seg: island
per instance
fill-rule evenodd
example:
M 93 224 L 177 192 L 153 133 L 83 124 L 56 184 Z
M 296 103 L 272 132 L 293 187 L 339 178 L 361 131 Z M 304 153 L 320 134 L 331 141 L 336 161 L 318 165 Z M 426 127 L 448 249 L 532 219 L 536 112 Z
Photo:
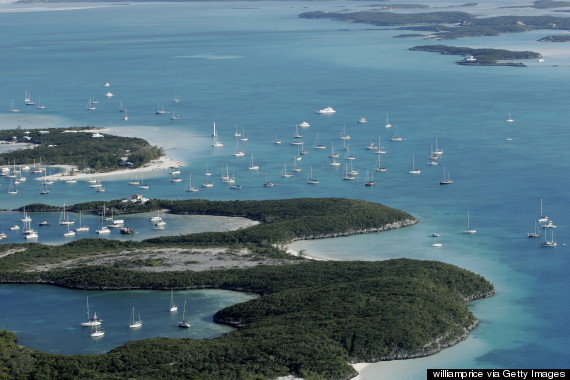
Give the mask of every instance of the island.
M 528 59 L 539 58 L 542 56 L 537 53 L 529 51 L 524 51 L 520 52 L 501 49 L 477 49 L 465 47 L 458 47 L 442 45 L 425 45 L 410 48 L 410 50 L 418 51 L 439 52 L 440 54 L 453 55 L 462 55 L 466 57 L 457 63 L 461 65 L 486 66 L 509 66 L 522 67 L 527 66 L 523 63 L 505 62 L 501 61 L 509 61 L 515 59 Z
M 331 198 L 305 198 L 265 201 L 151 200 L 147 203 L 127 206 L 120 201 L 110 202 L 109 206 L 121 212 L 141 212 L 157 208 L 168 208 L 172 213 L 240 216 L 254 219 L 260 223 L 237 231 L 203 233 L 150 239 L 141 242 L 84 239 L 57 246 L 37 244 L 6 244 L 0 246 L 0 283 L 40 283 L 84 289 L 190 289 L 213 288 L 257 292 L 259 298 L 220 310 L 213 316 L 216 322 L 235 326 L 237 330 L 217 338 L 203 340 L 160 338 L 132 341 L 101 355 L 61 355 L 44 353 L 17 345 L 17 335 L 7 331 L 0 331 L 0 378 L 89 379 L 130 378 L 207 379 L 247 378 L 268 379 L 291 375 L 311 379 L 348 379 L 358 374 L 350 363 L 411 358 L 431 355 L 466 338 L 478 322 L 467 306 L 468 302 L 493 295 L 494 287 L 481 276 L 449 264 L 432 261 L 399 259 L 376 262 L 311 260 L 301 252 L 293 257 L 287 249 L 287 243 L 296 240 L 375 232 L 416 224 L 418 220 L 406 212 L 375 203 L 358 200 Z M 242 269 L 192 270 L 192 263 L 184 270 L 173 271 L 160 260 L 151 263 L 142 259 L 144 250 L 179 250 L 190 262 L 194 251 L 221 247 L 241 249 L 261 264 Z M 94 203 L 88 202 L 71 206 L 72 210 L 98 210 Z M 103 265 L 94 261 L 102 256 L 112 259 Z M 153 265 L 156 271 L 143 270 L 145 265 Z M 35 209 L 29 204 L 25 210 Z
M 568 35 L 549 35 L 551 36 L 546 36 L 537 40 L 540 42 L 569 42 L 570 40 L 570 36 Z
M 159 161 L 165 154 L 163 148 L 151 145 L 144 139 L 133 137 L 121 137 L 106 133 L 105 129 L 91 126 L 81 127 L 37 129 L 24 129 L 20 128 L 0 130 L 0 141 L 11 149 L 7 152 L 0 154 L 0 166 L 8 168 L 14 165 L 26 165 L 41 168 L 47 165 L 67 168 L 69 175 L 80 174 L 107 173 L 118 170 L 147 168 L 153 162 Z M 164 158 L 171 165 L 172 160 Z
M 370 10 L 372 11 L 355 11 L 333 12 L 314 11 L 301 13 L 298 17 L 312 19 L 328 19 L 347 22 L 368 24 L 385 27 L 399 27 L 396 29 L 421 32 L 426 34 L 411 33 L 396 35 L 397 38 L 423 37 L 427 39 L 448 40 L 468 37 L 491 36 L 536 30 L 570 30 L 570 19 L 566 17 L 542 16 L 514 16 L 478 17 L 467 12 L 447 11 L 406 14 Z M 458 48 L 446 47 L 439 52 L 446 54 L 461 54 L 476 58 L 473 60 L 465 60 L 457 63 L 472 66 L 505 66 L 524 67 L 524 63 L 503 62 L 504 60 L 519 59 L 540 58 L 541 54 L 534 52 L 521 52 L 504 50 L 484 49 L 475 49 L 469 53 L 466 48 Z M 535 7 L 555 7 L 564 6 L 567 2 L 545 1 L 535 1 Z M 412 50 L 434 51 L 432 46 L 420 47 L 416 46 Z M 448 53 L 453 50 L 456 52 L 462 49 L 463 53 Z M 544 40 L 557 41 L 564 40 L 551 38 Z

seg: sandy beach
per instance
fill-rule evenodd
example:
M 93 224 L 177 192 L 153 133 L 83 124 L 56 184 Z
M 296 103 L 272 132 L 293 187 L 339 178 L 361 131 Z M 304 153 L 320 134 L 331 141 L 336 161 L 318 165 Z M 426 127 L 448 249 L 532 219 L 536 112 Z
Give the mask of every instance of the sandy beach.
M 48 165 L 45 167 L 64 169 L 56 174 L 39 177 L 35 180 L 43 180 L 48 179 L 58 181 L 63 181 L 71 179 L 82 180 L 123 177 L 127 177 L 134 174 L 149 173 L 167 170 L 173 168 L 178 168 L 184 166 L 181 162 L 171 158 L 164 156 L 160 158 L 152 161 L 142 167 L 133 169 L 123 169 L 107 172 L 85 173 L 76 171 L 77 167 L 74 165 Z

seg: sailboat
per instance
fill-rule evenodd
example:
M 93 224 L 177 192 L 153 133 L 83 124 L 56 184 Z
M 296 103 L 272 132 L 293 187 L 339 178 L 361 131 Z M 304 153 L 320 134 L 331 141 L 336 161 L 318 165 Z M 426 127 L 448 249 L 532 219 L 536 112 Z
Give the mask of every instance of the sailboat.
M 15 181 L 11 180 L 8 191 L 8 194 L 13 194 L 11 195 L 18 194 L 18 188 L 17 190 L 14 186 L 14 182 Z
M 176 312 L 178 309 L 177 305 L 174 302 L 173 294 L 173 290 L 171 288 L 171 296 L 169 310 L 171 312 Z
M 243 129 L 242 132 L 240 140 L 246 142 L 249 140 L 248 137 L 245 136 L 245 129 Z
M 386 154 L 387 152 L 385 148 L 381 145 L 381 136 L 379 136 L 378 141 L 378 148 L 375 152 L 375 154 Z
M 421 174 L 421 170 L 415 168 L 415 157 L 413 154 L 412 159 L 412 167 L 408 174 L 410 174 L 414 175 Z
M 387 168 L 381 166 L 381 160 L 380 156 L 378 156 L 375 169 L 376 172 L 386 172 L 387 170 Z
M 391 128 L 392 126 L 389 121 L 388 114 L 386 116 L 385 127 L 387 128 Z
M 45 105 L 44 106 L 41 102 L 41 98 L 38 98 L 38 106 L 37 104 L 36 109 L 44 109 L 46 108 Z
M 49 194 L 49 190 L 46 183 L 43 181 L 41 181 L 40 190 L 40 194 L 44 195 Z
M 180 118 L 181 117 L 177 114 L 175 114 L 174 108 L 173 106 L 171 117 L 170 115 L 170 120 L 179 120 Z
M 11 103 L 11 107 L 10 105 L 9 111 L 15 113 L 21 112 L 20 109 L 14 107 L 14 103 L 12 99 Z
M 96 338 L 104 336 L 105 332 L 97 325 L 98 326 L 92 326 L 92 330 L 90 334 L 90 335 L 92 338 Z
M 548 240 L 547 235 L 547 231 L 546 227 L 543 226 L 544 232 L 544 242 L 543 240 L 540 244 L 541 247 L 556 247 L 557 245 L 556 241 L 554 239 L 554 230 L 552 229 L 550 229 L 550 240 Z
M 326 146 L 322 144 L 319 143 L 319 134 L 317 131 L 315 141 L 313 148 L 316 149 L 326 149 Z
M 514 122 L 514 120 L 511 116 L 511 111 L 509 110 L 508 114 L 508 118 L 505 120 L 508 122 Z
M 216 125 L 214 121 L 213 126 L 213 132 L 212 136 L 214 140 L 213 139 L 212 147 L 223 147 L 223 143 L 221 143 L 218 139 L 218 135 L 216 129 Z
M 140 313 L 138 320 L 135 320 L 135 315 L 134 306 L 132 309 L 132 313 L 131 318 L 129 324 L 129 328 L 137 328 L 142 327 L 142 321 L 140 318 Z
M 395 131 L 395 132 L 393 136 L 390 140 L 390 141 L 394 142 L 398 142 L 405 141 L 403 140 L 405 139 L 398 135 L 398 129 L 396 124 Z
M 89 305 L 88 296 L 86 301 L 87 305 L 87 321 L 85 322 L 80 323 L 80 326 L 85 327 L 87 327 L 100 326 L 103 320 L 98 318 L 96 312 L 94 312 L 93 317 L 90 317 Z
M 93 101 L 92 98 L 89 98 L 87 105 L 87 110 L 95 110 L 97 106 L 93 105 L 97 103 Z
M 369 176 L 369 172 L 367 171 L 365 182 L 364 181 L 365 186 L 370 187 L 372 187 L 376 185 L 376 181 L 374 180 L 373 173 L 370 174 L 370 178 Z
M 541 197 L 540 202 L 540 214 L 538 219 L 537 220 L 538 223 L 546 223 L 549 219 L 547 215 L 546 217 L 543 213 L 543 200 Z
M 31 219 L 28 221 L 24 222 L 24 228 L 23 235 L 25 239 L 34 239 L 39 237 L 38 232 L 34 229 L 32 229 L 30 223 L 31 223 Z
M 447 171 L 447 177 L 446 175 L 446 171 L 444 166 L 443 178 L 440 182 L 440 185 L 445 185 L 453 183 L 453 181 L 450 177 L 449 171 Z
M 346 126 L 344 125 L 340 135 L 339 138 L 342 140 L 349 140 L 351 136 L 346 133 Z
M 159 114 L 158 115 L 162 114 L 166 114 L 166 112 L 160 104 L 157 105 L 157 111 L 156 109 L 155 114 Z
M 104 220 L 106 220 L 106 208 L 104 203 L 100 221 L 100 225 L 98 229 L 96 231 L 97 234 L 109 234 L 111 231 L 107 226 L 103 224 Z
M 245 152 L 239 149 L 239 140 L 237 140 L 236 143 L 236 149 L 234 153 L 233 154 L 234 157 L 241 157 L 245 156 Z
M 126 109 L 124 112 L 123 119 L 124 121 L 128 121 L 128 115 Z
M 436 137 L 435 142 L 435 148 L 432 153 L 438 156 L 443 155 L 444 152 L 443 149 L 439 148 L 438 145 L 438 140 Z
M 443 245 L 443 243 L 438 242 L 438 237 L 436 236 L 434 236 L 434 244 L 433 242 L 432 247 L 442 247 Z
M 189 184 L 187 190 L 189 192 L 195 192 L 199 191 L 199 188 L 197 187 L 192 186 L 192 177 L 190 172 L 189 177 Z
M 144 183 L 144 177 L 142 172 L 141 174 L 141 180 L 139 185 L 138 188 L 143 189 L 149 189 L 150 187 L 149 185 L 145 184 Z
M 62 225 L 69 225 L 74 224 L 74 220 L 70 220 L 65 208 L 65 203 L 64 203 L 60 217 L 59 224 Z
M 530 238 L 539 238 L 541 236 L 539 230 L 538 231 L 538 226 L 537 222 L 534 222 L 534 232 L 531 232 L 527 233 L 527 237 Z
M 287 165 L 285 161 L 281 176 L 283 178 L 289 178 L 293 176 L 293 174 L 287 170 Z
M 312 173 L 312 167 L 311 165 L 310 170 L 309 175 L 308 175 L 306 183 L 309 184 L 318 184 L 321 182 L 317 179 L 313 178 Z
M 465 234 L 475 234 L 477 231 L 473 228 L 470 225 L 470 213 L 468 209 L 467 218 L 467 229 L 462 232 Z
M 67 232 L 64 233 L 64 237 L 72 237 L 76 235 L 76 232 L 74 230 L 70 230 L 69 223 L 67 226 Z
M 267 176 L 269 175 L 266 172 L 266 182 L 264 183 L 264 187 L 274 187 L 275 185 L 272 181 L 271 183 L 271 178 Z
M 186 300 L 184 303 L 183 315 L 182 320 L 178 322 L 178 327 L 183 328 L 188 328 L 190 327 L 190 323 L 189 322 L 185 320 L 185 314 L 186 304 Z
M 253 154 L 251 154 L 250 164 L 248 168 L 250 170 L 256 170 L 256 171 L 260 169 L 259 165 L 255 165 L 253 161 Z
M 240 137 L 242 136 L 241 132 L 238 131 L 238 127 L 236 123 L 236 126 L 235 131 L 233 135 L 235 137 Z
M 90 227 L 86 226 L 82 224 L 82 211 L 80 211 L 79 216 L 79 227 L 75 228 L 75 232 L 86 232 L 90 230 Z

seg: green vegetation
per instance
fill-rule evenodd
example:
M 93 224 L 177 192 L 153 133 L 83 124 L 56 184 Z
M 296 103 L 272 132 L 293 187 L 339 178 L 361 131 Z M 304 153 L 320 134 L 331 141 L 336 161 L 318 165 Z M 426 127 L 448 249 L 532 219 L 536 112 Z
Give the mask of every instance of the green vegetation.
M 83 239 L 59 246 L 46 246 L 39 244 L 7 244 L 0 247 L 0 282 L 18 282 L 41 283 L 84 289 L 188 289 L 213 288 L 257 292 L 260 298 L 221 310 L 214 316 L 215 321 L 238 327 L 238 331 L 213 339 L 201 340 L 157 338 L 130 342 L 102 355 L 58 355 L 45 353 L 18 346 L 14 334 L 0 331 L 0 378 L 19 379 L 269 379 L 291 374 L 310 380 L 350 378 L 355 372 L 348 362 L 389 360 L 430 355 L 465 338 L 478 322 L 465 306 L 467 301 L 492 295 L 493 286 L 480 276 L 445 263 L 402 259 L 379 262 L 317 262 L 298 258 L 296 263 L 289 257 L 279 265 L 261 265 L 247 269 L 170 272 L 145 272 L 139 268 L 163 266 L 164 258 L 136 257 L 137 249 L 176 247 L 226 246 L 230 250 L 245 247 L 261 257 L 286 256 L 278 245 L 292 240 L 361 233 L 400 227 L 418 222 L 414 217 L 402 211 L 366 201 L 333 198 L 317 199 L 298 199 L 262 201 L 152 200 L 143 206 L 116 201 L 108 202 L 107 206 L 119 212 L 141 212 L 167 208 L 175 214 L 200 214 L 248 217 L 262 223 L 238 231 L 207 233 L 152 239 L 142 242 Z M 72 259 L 119 254 L 127 255 L 108 266 L 80 264 L 70 268 L 40 271 L 31 269 Z M 70 209 L 98 212 L 102 204 L 90 202 L 75 205 Z M 45 210 L 44 205 L 28 205 L 26 209 Z
M 367 11 L 353 12 L 330 12 L 314 11 L 312 12 L 305 12 L 299 15 L 299 17 L 313 19 L 326 18 L 341 21 L 346 21 L 358 23 L 365 23 L 380 26 L 390 26 L 416 24 L 442 24 L 465 23 L 475 20 L 474 16 L 464 12 L 431 12 L 412 14 L 402 14 L 390 12 Z
M 569 42 L 570 40 L 570 36 L 568 35 L 552 35 L 550 36 L 546 36 L 538 40 L 538 41 L 543 42 Z
M 467 37 L 488 36 L 497 36 L 502 34 L 522 32 L 540 29 L 557 30 L 570 30 L 570 18 L 549 16 L 503 16 L 483 18 L 478 18 L 468 13 L 462 12 L 432 12 L 409 14 L 401 14 L 390 12 L 367 11 L 347 12 L 330 12 L 314 11 L 300 14 L 299 17 L 312 19 L 323 18 L 341 21 L 370 24 L 380 26 L 404 26 L 398 29 L 429 32 L 429 37 L 435 39 L 454 39 Z M 570 2 L 563 1 L 539 0 L 534 3 L 534 7 L 539 8 L 565 7 L 570 6 Z M 498 64 L 489 60 L 484 65 L 493 65 Z M 395 37 L 414 36 L 403 34 Z M 509 52 L 512 54 L 518 54 L 523 52 Z M 472 64 L 482 64 L 480 63 L 468 63 Z
M 18 346 L 14 334 L 0 331 L 0 379 L 124 379 L 271 379 L 291 373 L 309 380 L 350 378 L 356 372 L 347 362 L 388 360 L 430 355 L 465 338 L 478 321 L 466 307 L 466 301 L 493 294 L 493 286 L 480 276 L 451 265 L 437 262 L 400 259 L 380 262 L 310 262 L 300 265 L 264 266 L 249 269 L 194 273 L 190 272 L 145 273 L 106 267 L 96 267 L 27 274 L 30 281 L 39 281 L 68 286 L 122 287 L 135 288 L 197 288 L 210 287 L 239 290 L 253 290 L 264 295 L 257 299 L 221 310 L 215 316 L 215 321 L 241 327 L 237 331 L 214 339 L 201 340 L 158 338 L 130 342 L 103 355 L 64 355 L 47 354 Z
M 58 246 L 47 246 L 40 244 L 10 244 L 0 245 L 0 253 L 4 250 L 21 249 L 18 253 L 0 257 L 0 271 L 29 270 L 37 266 L 59 263 L 67 260 L 152 247 L 181 246 L 186 248 L 195 247 L 213 247 L 246 248 L 256 256 L 266 258 L 291 260 L 291 256 L 279 246 L 295 240 L 320 238 L 378 231 L 401 227 L 416 223 L 417 219 L 405 212 L 379 204 L 366 201 L 336 198 L 302 198 L 298 199 L 254 201 L 164 200 L 150 200 L 145 204 L 136 204 L 118 200 L 106 202 L 107 212 L 112 211 L 116 215 L 127 213 L 148 212 L 161 209 L 168 209 L 174 214 L 215 215 L 234 217 L 245 217 L 262 223 L 250 227 L 234 231 L 220 232 L 208 232 L 148 239 L 142 242 L 99 239 L 82 239 Z M 70 206 L 67 210 L 98 213 L 102 212 L 103 203 L 99 202 L 88 202 Z M 25 206 L 28 212 L 54 210 L 59 212 L 60 208 L 39 204 Z
M 465 47 L 459 47 L 440 45 L 428 45 L 426 46 L 418 46 L 410 48 L 410 50 L 434 52 L 438 52 L 442 54 L 471 56 L 475 58 L 475 60 L 464 60 L 457 63 L 463 65 L 494 65 L 523 66 L 525 65 L 521 63 L 500 63 L 497 61 L 505 60 L 538 58 L 542 56 L 540 54 L 529 51 L 518 52 L 500 49 L 476 49 Z
M 92 133 L 84 132 L 94 127 L 53 128 L 42 130 L 26 130 L 22 129 L 0 130 L 0 140 L 9 142 L 30 144 L 31 149 L 22 149 L 0 154 L 0 165 L 19 165 L 26 164 L 30 165 L 34 163 L 76 165 L 80 170 L 87 169 L 98 171 L 109 171 L 127 167 L 139 167 L 164 155 L 163 149 L 155 146 L 151 146 L 148 142 L 140 138 L 122 137 L 104 134 L 102 138 L 94 138 Z

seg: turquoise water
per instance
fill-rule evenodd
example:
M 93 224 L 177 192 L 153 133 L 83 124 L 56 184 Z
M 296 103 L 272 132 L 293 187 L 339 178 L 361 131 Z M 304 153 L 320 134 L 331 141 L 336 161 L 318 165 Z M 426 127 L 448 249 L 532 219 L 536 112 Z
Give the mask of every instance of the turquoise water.
M 378 260 L 397 256 L 447 261 L 483 275 L 495 284 L 498 295 L 470 306 L 482 323 L 466 342 L 427 359 L 379 364 L 381 373 L 397 372 L 401 378 L 423 378 L 427 367 L 523 368 L 528 367 L 556 368 L 569 366 L 567 299 L 568 229 L 568 141 L 570 54 L 562 45 L 535 42 L 548 31 L 447 42 L 452 45 L 533 50 L 543 53 L 545 62 L 530 61 L 527 68 L 491 67 L 464 67 L 453 64 L 459 57 L 408 51 L 411 46 L 434 43 L 420 39 L 393 39 L 402 32 L 323 20 L 299 19 L 296 14 L 309 10 L 361 9 L 369 3 L 351 2 L 240 2 L 236 3 L 144 4 L 103 7 L 99 4 L 73 5 L 92 8 L 43 12 L 0 13 L 1 47 L 5 53 L 0 65 L 2 81 L 0 100 L 6 111 L 0 115 L 3 128 L 93 125 L 108 127 L 118 134 L 144 137 L 184 163 L 182 178 L 191 174 L 195 186 L 207 181 L 205 170 L 213 171 L 214 188 L 194 193 L 185 192 L 185 183 L 170 184 L 168 172 L 154 174 L 144 195 L 157 198 L 264 199 L 323 196 L 348 197 L 379 202 L 408 211 L 420 219 L 419 225 L 398 231 L 328 240 L 295 243 L 294 248 L 334 259 Z M 57 205 L 92 199 L 102 201 L 127 197 L 133 192 L 126 179 L 105 181 L 106 193 L 95 193 L 84 183 L 57 183 L 42 201 Z M 544 199 L 544 212 L 556 223 L 557 248 L 545 249 L 526 237 L 538 215 L 540 198 Z M 38 200 L 39 185 L 31 180 L 21 185 L 19 195 L 9 196 L 5 191 L 9 181 L 0 177 L 0 208 L 11 209 Z M 299 151 L 291 143 L 295 124 L 306 121 L 312 126 L 300 130 L 308 154 L 296 163 L 304 170 L 291 178 L 280 178 L 285 162 L 290 169 Z M 377 187 L 364 187 L 364 174 L 375 166 L 378 155 L 364 148 L 380 138 L 388 153 L 381 158 L 387 172 L 375 173 Z M 483 1 L 477 7 L 461 9 L 478 14 L 537 14 L 543 10 L 498 8 L 506 2 Z M 342 181 L 344 146 L 338 135 L 346 127 L 354 166 L 361 171 L 358 181 Z M 318 132 L 320 142 L 341 152 L 341 168 L 329 167 L 328 150 L 312 149 Z M 224 164 L 244 188 L 235 191 L 217 180 Z M 444 152 L 440 166 L 425 165 L 435 138 Z M 22 97 L 27 90 L 47 106 L 43 111 L 24 106 Z M 247 156 L 234 159 L 236 126 L 250 138 L 238 146 Z M 154 114 L 158 104 L 182 117 L 178 121 Z M 210 146 L 214 121 L 224 147 L 216 150 Z M 444 165 L 455 182 L 449 186 L 440 186 Z M 468 210 L 477 235 L 464 235 Z M 311 187 L 304 182 L 310 168 L 321 183 Z M 433 231 L 441 234 L 442 249 L 431 248 Z M 315 111 L 329 105 L 338 110 L 334 115 L 317 115 Z M 96 111 L 84 109 L 90 96 L 100 100 Z M 120 100 L 128 110 L 129 120 L 124 122 L 118 110 Z M 22 111 L 19 115 L 7 112 L 12 99 Z M 413 156 L 421 175 L 409 176 Z M 249 171 L 250 153 L 261 170 Z M 405 141 L 392 143 L 396 128 Z M 277 186 L 263 187 L 267 175 Z M 383 127 L 387 113 L 394 127 Z M 356 123 L 361 116 L 370 120 L 365 124 Z M 68 5 L 42 4 L 51 9 Z M 113 91 L 114 97 L 107 99 L 104 92 Z M 515 122 L 506 122 L 509 111 Z

